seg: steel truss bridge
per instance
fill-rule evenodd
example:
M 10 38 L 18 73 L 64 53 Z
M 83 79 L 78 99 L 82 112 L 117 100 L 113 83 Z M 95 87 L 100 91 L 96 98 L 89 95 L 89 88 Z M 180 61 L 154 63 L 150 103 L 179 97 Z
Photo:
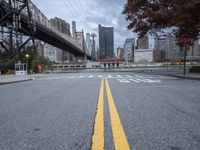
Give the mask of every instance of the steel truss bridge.
M 2 27 L 6 27 L 7 29 L 7 33 L 15 36 L 15 41 L 11 40 L 11 43 L 9 44 L 10 48 L 8 48 L 13 50 L 11 51 L 17 52 L 21 51 L 26 44 L 27 44 L 31 39 L 34 44 L 35 40 L 35 38 L 49 44 L 68 52 L 78 57 L 82 57 L 86 59 L 91 59 L 91 57 L 85 43 L 83 31 L 78 33 L 76 37 L 72 37 L 67 35 L 60 32 L 52 25 L 48 19 L 31 1 L 32 0 L 0 0 L 0 26 Z M 29 37 L 28 39 L 21 43 L 19 39 L 21 34 L 22 34 Z M 0 41 L 0 45 L 6 49 L 9 49 L 5 46 L 6 42 L 2 39 Z M 6 31 L 1 31 L 4 32 Z

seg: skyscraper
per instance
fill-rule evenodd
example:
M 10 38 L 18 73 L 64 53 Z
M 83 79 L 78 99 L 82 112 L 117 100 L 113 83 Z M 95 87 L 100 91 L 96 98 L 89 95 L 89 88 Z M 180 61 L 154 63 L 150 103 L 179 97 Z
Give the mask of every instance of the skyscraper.
M 149 40 L 148 36 L 144 36 L 144 37 L 138 39 L 137 42 L 137 49 L 148 49 L 149 48 L 148 44 L 149 46 Z
M 75 36 L 76 30 L 76 22 L 74 21 L 72 21 L 72 36 Z
M 110 58 L 114 56 L 114 36 L 113 27 L 106 27 L 99 25 L 99 44 L 100 58 Z
M 87 50 L 88 48 L 90 55 L 92 51 L 92 42 L 90 33 L 86 33 L 86 42 Z
M 166 36 L 168 37 L 161 37 L 163 38 L 156 37 L 155 39 L 154 56 L 154 60 L 157 61 L 166 61 L 175 60 L 179 58 L 180 54 L 179 48 L 177 44 L 176 45 L 176 40 L 175 36 L 169 34 L 169 35 Z
M 124 45 L 125 55 L 125 60 L 128 61 L 134 61 L 134 50 L 135 42 L 135 38 L 127 38 Z
M 57 17 L 56 17 L 52 19 L 50 19 L 50 22 L 52 26 L 54 29 L 55 30 L 56 30 L 66 35 L 71 36 L 70 30 L 70 26 L 69 23 L 68 23 L 64 20 L 61 19 Z M 65 51 L 62 50 L 57 48 L 58 49 L 54 49 L 56 50 L 56 55 L 58 56 L 56 56 L 59 62 L 60 62 L 60 60 L 64 62 L 69 62 L 69 54 L 70 56 L 69 52 Z M 47 47 L 48 49 L 48 46 Z

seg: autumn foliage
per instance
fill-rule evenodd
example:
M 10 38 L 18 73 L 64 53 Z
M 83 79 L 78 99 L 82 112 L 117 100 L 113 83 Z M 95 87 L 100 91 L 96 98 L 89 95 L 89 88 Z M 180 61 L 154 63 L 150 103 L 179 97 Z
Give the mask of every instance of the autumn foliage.
M 183 34 L 187 34 L 191 36 L 193 39 L 197 39 L 200 31 L 200 0 L 128 0 L 124 7 L 124 9 L 122 13 L 126 15 L 126 20 L 129 21 L 128 29 L 130 29 L 142 36 L 149 33 L 151 34 L 155 34 L 164 29 L 166 29 L 170 28 L 171 33 L 172 32 L 179 37 Z

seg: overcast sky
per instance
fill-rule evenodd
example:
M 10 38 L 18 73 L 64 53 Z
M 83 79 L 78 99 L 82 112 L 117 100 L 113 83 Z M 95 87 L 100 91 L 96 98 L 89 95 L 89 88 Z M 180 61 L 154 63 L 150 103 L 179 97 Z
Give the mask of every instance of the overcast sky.
M 110 26 L 114 27 L 114 39 L 115 49 L 120 46 L 122 47 L 124 43 L 126 38 L 135 37 L 136 37 L 136 34 L 129 30 L 128 32 L 127 27 L 128 23 L 125 19 L 124 15 L 121 14 L 123 7 L 127 0 L 72 0 L 32 0 L 32 1 L 44 14 L 46 16 L 49 18 L 59 17 L 67 21 L 71 25 L 71 21 L 76 21 L 77 25 L 77 30 L 81 30 L 83 27 L 85 34 L 86 32 L 93 33 L 95 32 L 98 37 L 98 24 L 100 24 L 104 26 Z M 98 45 L 98 41 L 97 39 L 97 43 Z

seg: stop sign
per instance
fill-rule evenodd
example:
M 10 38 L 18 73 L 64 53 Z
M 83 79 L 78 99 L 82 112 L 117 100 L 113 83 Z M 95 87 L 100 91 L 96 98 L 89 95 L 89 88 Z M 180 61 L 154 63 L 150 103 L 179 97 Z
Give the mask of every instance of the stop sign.
M 186 45 L 191 43 L 191 39 L 189 35 L 182 35 L 180 40 L 181 44 Z

